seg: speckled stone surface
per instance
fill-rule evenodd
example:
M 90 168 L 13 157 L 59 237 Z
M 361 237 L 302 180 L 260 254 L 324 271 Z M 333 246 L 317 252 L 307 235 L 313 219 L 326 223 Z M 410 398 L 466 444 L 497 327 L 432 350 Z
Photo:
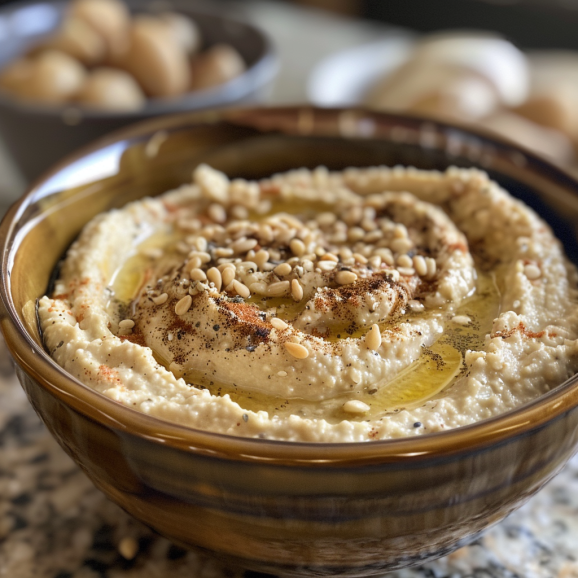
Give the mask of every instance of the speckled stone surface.
M 32 409 L 18 383 L 0 336 L 0 577 L 13 578 L 239 578 L 255 578 L 260 575 L 225 566 L 217 560 L 180 549 L 142 525 L 104 497 L 53 440 Z M 564 471 L 523 507 L 471 545 L 435 562 L 417 568 L 394 572 L 387 576 L 400 578 L 578 578 L 578 458 L 574 458 Z

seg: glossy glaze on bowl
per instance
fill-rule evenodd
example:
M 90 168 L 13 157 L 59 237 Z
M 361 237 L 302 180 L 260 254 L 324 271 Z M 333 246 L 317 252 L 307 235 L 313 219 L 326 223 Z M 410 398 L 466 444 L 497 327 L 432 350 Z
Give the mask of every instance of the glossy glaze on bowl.
M 172 0 L 156 7 L 165 10 L 174 10 L 192 17 L 200 28 L 203 38 L 203 48 L 222 42 L 230 44 L 238 50 L 247 66 L 247 70 L 241 75 L 222 85 L 207 89 L 192 91 L 178 98 L 148 99 L 145 109 L 127 112 L 88 110 L 72 105 L 52 107 L 32 102 L 18 101 L 0 92 L 0 132 L 9 152 L 27 180 L 34 179 L 67 154 L 101 136 L 134 122 L 163 114 L 198 110 L 241 103 L 255 103 L 263 99 L 278 69 L 278 64 L 273 45 L 266 32 L 219 9 L 209 2 L 182 0 Z M 44 36 L 57 28 L 68 2 L 59 0 L 52 2 L 28 1 L 13 3 L 0 10 L 0 69 Z M 155 11 L 154 4 L 149 6 L 138 0 L 123 0 L 133 12 Z
M 93 391 L 67 376 L 43 351 L 35 324 L 34 301 L 45 292 L 53 267 L 84 224 L 96 213 L 148 194 L 157 194 L 190 179 L 192 168 L 205 161 L 233 176 L 254 178 L 295 167 L 324 164 L 331 169 L 379 164 L 407 164 L 425 168 L 444 168 L 451 164 L 485 167 L 500 183 L 544 214 L 576 259 L 573 223 L 578 222 L 578 183 L 552 166 L 505 143 L 450 126 L 390 115 L 355 111 L 285 108 L 230 111 L 161 119 L 130 128 L 83 151 L 48 174 L 7 215 L 0 228 L 2 255 L 2 330 L 19 367 L 18 374 L 30 400 L 55 437 L 100 489 L 127 511 L 179 544 L 199 547 L 255 570 L 292 575 L 367 575 L 426 561 L 457 548 L 522 504 L 564 465 L 578 443 L 578 387 L 576 377 L 525 407 L 481 423 L 440 434 L 389 441 L 327 445 L 289 443 L 236 438 L 175 426 L 127 408 Z M 161 129 L 167 135 L 156 155 L 148 157 L 146 143 Z

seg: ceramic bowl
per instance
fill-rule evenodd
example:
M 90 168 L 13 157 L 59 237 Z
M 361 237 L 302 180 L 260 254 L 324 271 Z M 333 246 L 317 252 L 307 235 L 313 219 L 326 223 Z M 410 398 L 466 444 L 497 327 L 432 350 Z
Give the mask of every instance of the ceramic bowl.
M 72 105 L 56 107 L 18 101 L 5 94 L 0 94 L 0 132 L 9 153 L 26 180 L 30 181 L 67 154 L 99 137 L 128 124 L 158 115 L 211 108 L 239 103 L 258 102 L 265 98 L 278 69 L 278 62 L 272 43 L 264 31 L 249 23 L 237 19 L 209 2 L 185 0 L 169 0 L 156 6 L 164 10 L 173 10 L 187 15 L 194 19 L 203 34 L 203 48 L 221 42 L 230 44 L 239 51 L 248 67 L 243 74 L 228 82 L 213 88 L 193 91 L 177 98 L 150 99 L 142 110 L 126 112 L 88 110 Z M 46 2 L 14 2 L 0 10 L 0 68 L 57 28 L 62 19 L 67 2 L 62 1 Z M 146 13 L 150 9 L 141 0 L 123 0 L 133 12 Z M 150 11 L 154 12 L 155 5 L 151 2 Z
M 127 128 L 69 158 L 41 179 L 22 200 L 12 207 L 0 226 L 1 272 L 1 326 L 17 365 L 18 376 L 32 404 L 60 444 L 108 497 L 139 519 L 179 545 L 198 547 L 230 562 L 263 572 L 302 576 L 369 575 L 430 560 L 467 543 L 522 504 L 560 470 L 575 450 L 578 439 L 578 378 L 573 378 L 522 408 L 473 425 L 441 433 L 388 441 L 327 445 L 243 439 L 181 427 L 134 411 L 84 386 L 55 364 L 44 350 L 36 326 L 35 300 L 45 292 L 58 260 L 86 222 L 100 212 L 146 195 L 154 195 L 189 180 L 192 169 L 203 161 L 234 176 L 254 178 L 295 167 L 325 165 L 332 169 L 380 164 L 442 169 L 450 165 L 483 167 L 504 186 L 538 210 L 550 222 L 576 260 L 575 224 L 578 220 L 578 182 L 551 165 L 507 143 L 444 124 L 366 111 L 283 108 L 241 110 L 170 117 Z

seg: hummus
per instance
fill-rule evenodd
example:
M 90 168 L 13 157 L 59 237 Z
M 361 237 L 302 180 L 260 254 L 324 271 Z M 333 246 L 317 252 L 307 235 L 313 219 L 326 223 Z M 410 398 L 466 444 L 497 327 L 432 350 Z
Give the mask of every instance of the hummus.
M 342 172 L 296 170 L 257 182 L 233 180 L 203 164 L 196 169 L 192 183 L 154 199 L 146 199 L 99 216 L 89 223 L 67 254 L 51 296 L 39 299 L 39 316 L 46 347 L 57 362 L 82 382 L 120 403 L 156 417 L 192 427 L 233 435 L 293 441 L 332 442 L 375 440 L 435 432 L 476 422 L 519 406 L 565 381 L 578 370 L 578 338 L 577 275 L 548 226 L 528 207 L 512 197 L 480 171 L 451 168 L 442 173 L 400 168 L 349 169 Z

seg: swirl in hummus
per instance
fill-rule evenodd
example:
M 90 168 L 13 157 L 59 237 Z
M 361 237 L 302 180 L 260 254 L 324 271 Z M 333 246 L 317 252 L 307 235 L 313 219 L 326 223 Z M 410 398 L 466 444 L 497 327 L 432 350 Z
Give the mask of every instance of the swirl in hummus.
M 343 172 L 297 170 L 257 182 L 233 180 L 203 164 L 196 169 L 191 185 L 99 216 L 88 224 L 65 258 L 53 295 L 39 300 L 39 313 L 46 346 L 57 362 L 78 379 L 115 400 L 156 417 L 197 428 L 236 435 L 294 441 L 334 442 L 373 440 L 434 432 L 473 423 L 519 406 L 565 381 L 578 370 L 576 272 L 547 225 L 480 171 L 451 168 L 444 173 L 398 168 L 349 169 Z

